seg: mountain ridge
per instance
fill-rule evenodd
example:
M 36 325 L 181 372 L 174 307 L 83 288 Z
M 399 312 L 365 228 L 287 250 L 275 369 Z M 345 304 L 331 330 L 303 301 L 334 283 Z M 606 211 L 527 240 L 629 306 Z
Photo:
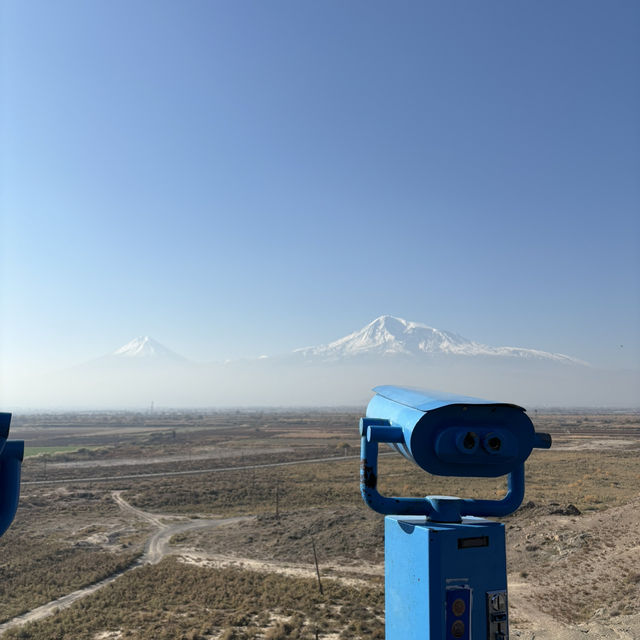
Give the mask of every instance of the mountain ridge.
M 414 357 L 427 357 L 436 355 L 473 357 L 482 356 L 497 358 L 527 359 L 543 360 L 588 366 L 586 362 L 567 355 L 520 347 L 493 347 L 473 341 L 453 332 L 434 328 L 422 323 L 407 320 L 389 315 L 383 315 L 375 319 L 364 327 L 327 344 L 296 349 L 293 353 L 307 360 L 336 361 L 374 355 L 385 357 L 405 356 Z
M 577 366 L 581 362 L 566 355 L 515 347 L 490 347 L 451 332 L 390 316 L 381 316 L 356 331 L 323 345 L 308 347 L 266 358 L 240 358 L 227 362 L 199 362 L 184 358 L 148 336 L 138 337 L 105 356 L 75 367 L 36 379 L 18 380 L 3 390 L 12 403 L 25 406 L 145 407 L 153 400 L 160 406 L 190 407 L 289 406 L 343 406 L 366 403 L 370 397 L 370 389 L 381 384 L 448 390 L 465 395 L 495 399 L 524 406 L 603 406 L 636 407 L 640 372 L 608 372 L 593 366 Z
M 226 360 L 224 365 L 241 361 L 301 360 L 307 363 L 338 363 L 366 359 L 410 358 L 417 361 L 444 357 L 448 359 L 476 359 L 489 358 L 496 361 L 542 361 L 584 366 L 591 366 L 587 362 L 565 354 L 548 352 L 542 350 L 522 347 L 500 346 L 495 347 L 471 340 L 452 331 L 435 328 L 420 322 L 410 321 L 390 315 L 382 315 L 352 333 L 325 344 L 298 348 L 292 351 L 271 356 L 262 355 L 255 358 Z M 145 362 L 149 364 L 164 362 L 187 364 L 196 364 L 148 336 L 140 336 L 97 360 L 113 362 Z

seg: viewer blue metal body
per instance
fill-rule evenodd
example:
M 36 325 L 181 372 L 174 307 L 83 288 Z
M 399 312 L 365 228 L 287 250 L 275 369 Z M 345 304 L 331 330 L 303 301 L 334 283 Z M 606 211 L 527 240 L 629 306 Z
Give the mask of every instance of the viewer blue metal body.
M 24 441 L 18 440 L 7 440 L 9 432 L 11 417 L 11 413 L 0 413 L 0 536 L 4 534 L 13 521 L 18 505 L 20 489 L 20 476 L 24 450 Z
M 470 397 L 389 386 L 380 386 L 367 408 L 367 416 L 360 421 L 361 449 L 361 493 L 368 506 L 385 516 L 385 538 L 386 640 L 450 640 L 508 640 L 508 626 L 504 525 L 484 520 L 478 516 L 504 516 L 518 509 L 524 497 L 524 463 L 534 448 L 549 448 L 552 440 L 548 434 L 537 433 L 523 408 L 512 404 L 492 402 Z M 480 500 L 446 496 L 406 497 L 385 497 L 378 492 L 378 443 L 386 443 L 433 476 L 490 477 L 508 476 L 508 491 L 502 499 Z

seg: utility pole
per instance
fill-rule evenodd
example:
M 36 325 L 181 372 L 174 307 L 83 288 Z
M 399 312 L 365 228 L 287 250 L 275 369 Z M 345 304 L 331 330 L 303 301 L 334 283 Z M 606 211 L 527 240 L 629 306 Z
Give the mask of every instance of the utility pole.
M 323 594 L 323 589 L 320 576 L 318 563 L 315 542 L 313 536 L 311 536 L 312 545 L 315 565 L 317 576 L 319 591 L 322 596 Z M 316 633 L 317 635 L 317 630 Z

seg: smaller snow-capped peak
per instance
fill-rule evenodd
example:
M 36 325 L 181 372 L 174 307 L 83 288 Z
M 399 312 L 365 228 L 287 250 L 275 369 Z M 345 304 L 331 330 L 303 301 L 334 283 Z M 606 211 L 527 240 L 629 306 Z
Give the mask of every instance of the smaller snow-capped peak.
M 134 339 L 129 342 L 115 351 L 112 355 L 119 358 L 137 358 L 135 359 L 159 358 L 184 361 L 185 359 L 149 336 L 142 336 Z

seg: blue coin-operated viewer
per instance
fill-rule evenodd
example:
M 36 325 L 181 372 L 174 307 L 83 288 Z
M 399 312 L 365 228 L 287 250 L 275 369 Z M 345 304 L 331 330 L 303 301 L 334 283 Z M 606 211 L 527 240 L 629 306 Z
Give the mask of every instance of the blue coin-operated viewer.
M 13 521 L 18 505 L 20 489 L 20 478 L 21 468 L 24 452 L 24 440 L 8 440 L 11 417 L 11 413 L 0 413 L 0 537 L 4 534 Z
M 504 525 L 481 517 L 509 515 L 519 507 L 524 497 L 524 463 L 534 448 L 549 448 L 552 440 L 548 434 L 538 433 L 523 408 L 512 404 L 492 402 L 476 398 L 390 386 L 380 386 L 367 408 L 367 417 L 360 419 L 361 451 L 360 491 L 368 507 L 385 515 L 385 574 L 386 640 L 509 640 L 509 629 Z M 378 443 L 386 443 L 427 472 L 438 476 L 479 477 L 497 477 L 508 474 L 508 491 L 502 499 L 479 500 L 445 496 L 428 496 L 423 498 L 385 497 L 377 491 Z

